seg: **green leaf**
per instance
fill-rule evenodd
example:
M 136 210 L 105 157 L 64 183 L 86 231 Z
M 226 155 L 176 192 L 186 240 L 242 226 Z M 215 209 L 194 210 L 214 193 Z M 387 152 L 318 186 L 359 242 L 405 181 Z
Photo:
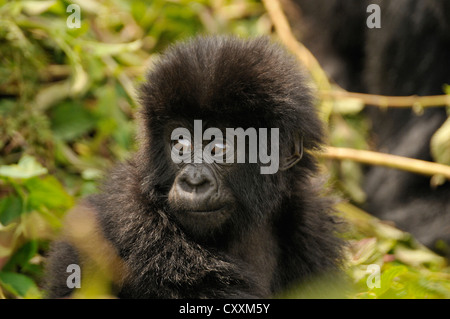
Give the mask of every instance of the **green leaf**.
M 52 115 L 52 129 L 55 136 L 65 141 L 70 141 L 81 136 L 89 131 L 95 126 L 96 120 L 93 115 L 80 104 L 76 103 L 63 103 L 54 108 Z
M 5 272 L 1 271 L 0 274 L 0 283 L 3 288 L 13 294 L 20 297 L 29 298 L 37 298 L 41 297 L 41 293 L 39 291 L 37 286 L 34 281 L 30 278 L 24 275 L 16 273 L 10 272 Z
M 407 267 L 402 265 L 397 265 L 399 266 L 392 266 L 382 272 L 381 277 L 380 290 L 375 292 L 380 296 L 387 293 L 388 291 L 392 289 L 394 280 L 399 276 L 403 274 L 408 272 L 408 268 Z
M 353 244 L 353 248 L 355 252 L 351 261 L 353 265 L 357 265 L 361 264 L 365 262 L 372 257 L 376 251 L 377 245 L 376 247 L 377 242 L 377 238 L 365 238 Z
M 21 266 L 22 268 L 26 267 L 30 259 L 36 255 L 38 248 L 38 244 L 37 240 L 31 240 L 18 249 L 11 257 L 8 262 L 2 269 L 4 271 L 13 271 L 15 266 Z
M 47 169 L 41 166 L 35 159 L 36 158 L 26 155 L 20 159 L 19 164 L 5 165 L 0 166 L 0 176 L 8 177 L 13 178 L 27 179 L 33 177 L 45 174 L 47 174 Z
M 445 265 L 445 259 L 424 247 L 419 247 L 416 249 L 411 249 L 402 245 L 398 245 L 395 250 L 395 257 L 400 261 L 406 264 L 413 266 L 418 267 L 423 264 L 431 264 L 441 266 Z
M 443 86 L 445 94 L 450 95 L 450 85 L 448 84 L 444 84 L 444 86 Z
M 43 205 L 49 209 L 60 209 L 62 212 L 69 208 L 73 205 L 73 198 L 65 191 L 63 187 L 60 183 L 55 177 L 51 176 L 47 176 L 44 178 L 33 178 L 26 181 L 24 185 L 28 189 L 30 193 L 28 198 L 29 204 L 31 209 L 35 209 L 39 210 Z
M 439 163 L 444 164 L 450 165 L 450 117 L 444 123 L 434 134 L 431 139 L 430 143 L 431 153 L 435 161 Z
M 9 196 L 0 200 L 0 224 L 5 225 L 5 226 L 16 220 L 20 216 L 22 212 L 23 206 L 22 200 L 17 196 Z

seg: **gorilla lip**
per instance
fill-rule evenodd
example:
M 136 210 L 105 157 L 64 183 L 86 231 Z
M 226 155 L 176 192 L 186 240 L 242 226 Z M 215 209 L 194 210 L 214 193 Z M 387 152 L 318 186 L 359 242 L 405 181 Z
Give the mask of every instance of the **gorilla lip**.
M 187 210 L 184 212 L 188 213 L 197 214 L 202 214 L 217 213 L 223 210 L 224 206 L 221 207 L 216 209 L 194 210 Z

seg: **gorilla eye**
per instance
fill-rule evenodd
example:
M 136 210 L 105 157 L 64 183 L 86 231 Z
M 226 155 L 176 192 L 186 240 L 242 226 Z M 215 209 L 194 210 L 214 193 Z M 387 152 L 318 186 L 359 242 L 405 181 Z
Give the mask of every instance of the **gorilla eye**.
M 172 140 L 171 144 L 172 146 L 172 148 L 174 148 L 180 152 L 179 154 L 181 155 L 186 151 L 190 150 L 192 148 L 190 140 L 184 138 L 180 138 L 177 140 Z
M 227 145 L 224 141 L 223 143 L 217 142 L 219 143 L 215 143 L 211 153 L 213 155 L 222 155 L 226 153 L 227 147 Z

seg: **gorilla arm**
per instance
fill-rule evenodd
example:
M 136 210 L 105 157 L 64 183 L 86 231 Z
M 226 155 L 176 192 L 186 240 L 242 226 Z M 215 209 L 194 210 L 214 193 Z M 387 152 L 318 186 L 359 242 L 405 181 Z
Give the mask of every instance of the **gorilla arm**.
M 113 282 L 116 286 L 120 286 L 126 273 L 124 263 L 118 256 L 116 250 L 104 236 L 96 219 L 96 213 L 87 203 L 81 203 L 67 213 L 65 220 L 62 238 L 53 244 L 48 262 L 48 273 L 53 275 L 46 280 L 48 297 L 52 298 L 73 296 L 76 297 L 111 297 L 111 285 Z M 67 267 L 72 264 L 75 264 L 81 267 L 81 289 L 74 290 L 68 287 L 67 280 L 70 275 L 67 271 Z

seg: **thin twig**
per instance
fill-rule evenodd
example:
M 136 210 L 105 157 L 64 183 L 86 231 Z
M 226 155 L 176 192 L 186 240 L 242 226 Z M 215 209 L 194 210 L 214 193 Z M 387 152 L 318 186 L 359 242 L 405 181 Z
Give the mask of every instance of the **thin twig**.
M 416 96 L 418 95 L 406 96 L 387 96 L 350 92 L 343 90 L 334 90 L 332 91 L 321 91 L 320 94 L 323 98 L 353 98 L 361 100 L 365 105 L 373 105 L 383 107 L 395 107 L 399 108 L 420 107 L 450 106 L 450 95 Z
M 292 32 L 286 16 L 285 16 L 278 0 L 262 0 L 274 26 L 278 36 L 282 42 L 305 66 L 308 69 L 317 85 L 322 89 L 331 89 L 330 84 L 327 76 L 314 56 L 305 46 L 298 42 Z
M 329 146 L 324 153 L 318 155 L 325 158 L 345 160 L 346 159 L 372 165 L 377 165 L 404 170 L 419 174 L 432 176 L 435 175 L 441 175 L 450 180 L 450 166 L 442 164 L 421 160 L 415 159 L 394 155 L 370 151 L 350 149 L 348 148 L 340 148 Z
M 313 54 L 302 44 L 297 40 L 293 34 L 288 21 L 283 11 L 279 1 L 275 0 L 262 0 L 274 26 L 278 36 L 283 44 L 290 50 L 305 67 L 309 72 L 313 81 L 321 91 L 331 91 L 331 86 L 328 77 Z M 327 123 L 332 112 L 333 106 L 332 102 L 329 100 L 324 100 L 321 104 L 320 117 Z

